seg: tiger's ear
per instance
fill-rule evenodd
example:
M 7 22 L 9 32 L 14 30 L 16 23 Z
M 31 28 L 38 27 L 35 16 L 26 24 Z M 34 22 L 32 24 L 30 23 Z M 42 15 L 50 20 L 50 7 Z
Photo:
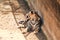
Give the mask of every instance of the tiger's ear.
M 34 12 L 35 11 L 31 11 L 27 14 L 33 14 Z
M 33 14 L 35 12 L 31 11 L 30 10 L 29 14 Z
M 27 13 L 26 16 L 26 18 L 29 18 L 29 13 Z
M 35 12 L 31 11 L 31 15 L 32 14 Z

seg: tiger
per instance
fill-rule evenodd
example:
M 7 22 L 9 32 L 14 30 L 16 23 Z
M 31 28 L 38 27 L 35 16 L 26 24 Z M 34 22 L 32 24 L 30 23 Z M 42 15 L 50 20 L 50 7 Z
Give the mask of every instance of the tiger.
M 26 14 L 26 18 L 27 20 L 25 24 L 26 27 L 24 31 L 22 32 L 25 33 L 30 32 L 39 33 L 37 32 L 41 31 L 41 27 L 43 23 L 43 21 L 41 17 L 40 17 L 36 11 L 30 11 L 30 12 Z

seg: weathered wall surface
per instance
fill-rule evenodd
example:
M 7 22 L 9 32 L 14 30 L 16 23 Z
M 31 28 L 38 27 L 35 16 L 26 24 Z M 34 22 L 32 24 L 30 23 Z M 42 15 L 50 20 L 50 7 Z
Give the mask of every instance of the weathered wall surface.
M 58 0 L 27 0 L 27 2 L 28 2 L 30 7 L 34 7 L 31 9 L 39 10 L 43 15 L 44 20 L 44 24 L 42 28 L 42 29 L 47 37 L 48 39 L 49 40 L 60 40 L 60 1 Z

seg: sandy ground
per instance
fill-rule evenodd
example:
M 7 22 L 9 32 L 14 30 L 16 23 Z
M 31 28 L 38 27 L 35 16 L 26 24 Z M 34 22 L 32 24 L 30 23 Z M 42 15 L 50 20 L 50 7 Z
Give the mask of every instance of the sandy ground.
M 23 35 L 20 30 L 17 28 L 17 24 L 16 23 L 13 15 L 12 12 L 9 12 L 9 11 L 11 11 L 11 7 L 9 5 L 3 5 L 3 4 L 0 4 L 0 40 L 25 40 L 25 39 Z M 8 11 L 8 12 L 7 12 Z

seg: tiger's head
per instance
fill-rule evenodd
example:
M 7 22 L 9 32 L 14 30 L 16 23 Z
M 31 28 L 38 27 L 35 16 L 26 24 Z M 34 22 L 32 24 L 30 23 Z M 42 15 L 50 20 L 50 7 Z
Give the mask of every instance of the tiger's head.
M 38 14 L 36 14 L 38 13 L 34 11 L 30 11 L 27 15 L 27 19 L 29 19 L 33 24 L 38 21 L 40 20 L 40 18 Z

